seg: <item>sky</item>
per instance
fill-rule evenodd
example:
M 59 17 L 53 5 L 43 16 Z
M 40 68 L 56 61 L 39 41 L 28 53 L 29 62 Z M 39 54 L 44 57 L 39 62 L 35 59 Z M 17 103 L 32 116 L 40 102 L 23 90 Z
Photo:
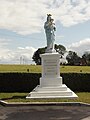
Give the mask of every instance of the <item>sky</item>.
M 0 0 L 0 64 L 31 64 L 32 62 L 32 57 L 34 52 L 39 48 L 45 47 L 46 45 L 46 38 L 44 29 L 44 25 L 48 13 L 52 14 L 52 18 L 54 18 L 56 26 L 55 39 L 55 44 L 60 44 L 66 47 L 67 50 L 71 50 L 77 52 L 78 55 L 81 56 L 87 51 L 90 51 L 90 0 Z

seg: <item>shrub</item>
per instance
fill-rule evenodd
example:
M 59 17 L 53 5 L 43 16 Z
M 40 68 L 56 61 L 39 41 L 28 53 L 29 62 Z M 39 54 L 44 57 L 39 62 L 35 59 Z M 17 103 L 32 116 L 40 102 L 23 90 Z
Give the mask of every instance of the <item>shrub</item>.
M 71 90 L 79 92 L 90 92 L 90 74 L 88 73 L 83 74 L 85 73 L 62 73 L 61 75 L 63 78 L 63 83 L 65 83 Z
M 39 85 L 39 80 L 40 74 L 30 73 L 0 73 L 0 91 L 3 92 L 28 92 L 33 90 L 37 85 L 38 83 Z
M 41 74 L 39 73 L 0 73 L 0 92 L 29 92 L 33 90 L 39 83 L 39 79 L 41 76 Z M 63 83 L 67 85 L 71 90 L 79 92 L 90 92 L 90 74 L 88 73 L 83 74 L 85 73 L 61 73 L 61 75 L 63 79 Z

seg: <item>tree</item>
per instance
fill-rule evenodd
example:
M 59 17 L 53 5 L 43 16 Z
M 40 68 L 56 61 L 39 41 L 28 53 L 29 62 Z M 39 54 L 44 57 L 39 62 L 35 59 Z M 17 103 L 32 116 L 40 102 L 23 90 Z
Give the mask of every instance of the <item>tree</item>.
M 61 55 L 64 55 L 66 51 L 66 49 L 63 45 L 59 45 L 55 44 L 55 48 L 56 52 L 57 52 Z
M 78 56 L 76 52 L 70 51 L 69 50 L 67 57 L 66 55 L 67 62 L 68 60 L 68 65 L 80 65 L 81 58 Z
M 37 65 L 41 65 L 41 61 L 40 54 L 44 54 L 46 49 L 46 47 L 42 48 L 40 48 L 36 51 L 34 53 L 32 58 L 33 60 L 36 64 Z M 64 55 L 65 51 L 66 53 L 66 49 L 63 45 L 59 45 L 55 44 L 55 47 L 56 53 L 57 51 L 60 55 Z
M 89 52 L 85 52 L 82 56 L 82 60 L 83 58 L 86 63 L 86 65 L 90 65 L 90 53 Z
M 35 50 L 34 54 L 32 58 L 33 60 L 36 64 L 37 65 L 41 65 L 41 59 L 40 54 L 41 54 L 45 53 L 46 47 L 42 48 L 39 48 L 36 52 Z

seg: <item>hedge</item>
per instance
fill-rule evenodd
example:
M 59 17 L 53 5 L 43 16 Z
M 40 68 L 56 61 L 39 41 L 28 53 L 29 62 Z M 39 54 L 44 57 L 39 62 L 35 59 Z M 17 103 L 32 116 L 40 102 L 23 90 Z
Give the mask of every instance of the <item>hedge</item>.
M 64 73 L 60 75 L 63 77 L 63 83 L 65 83 L 71 90 L 79 92 L 90 92 L 90 74 L 88 73 L 83 74 L 85 73 Z
M 0 73 L 0 92 L 29 92 L 33 90 L 39 83 L 39 79 L 41 76 L 41 74 L 39 73 Z M 79 92 L 90 92 L 90 74 L 88 73 L 83 74 L 85 73 L 62 73 L 61 75 L 63 79 L 63 83 L 67 85 L 71 90 Z

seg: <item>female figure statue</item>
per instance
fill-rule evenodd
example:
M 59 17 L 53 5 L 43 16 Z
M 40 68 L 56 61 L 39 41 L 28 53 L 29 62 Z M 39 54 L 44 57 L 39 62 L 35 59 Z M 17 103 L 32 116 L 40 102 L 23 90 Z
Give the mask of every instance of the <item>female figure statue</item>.
M 50 53 L 55 52 L 54 47 L 55 36 L 54 32 L 56 31 L 55 23 L 53 23 L 54 19 L 51 18 L 51 14 L 47 14 L 47 20 L 44 25 L 44 27 L 46 35 L 47 43 L 47 47 L 46 52 L 49 52 L 47 53 L 51 52 Z

